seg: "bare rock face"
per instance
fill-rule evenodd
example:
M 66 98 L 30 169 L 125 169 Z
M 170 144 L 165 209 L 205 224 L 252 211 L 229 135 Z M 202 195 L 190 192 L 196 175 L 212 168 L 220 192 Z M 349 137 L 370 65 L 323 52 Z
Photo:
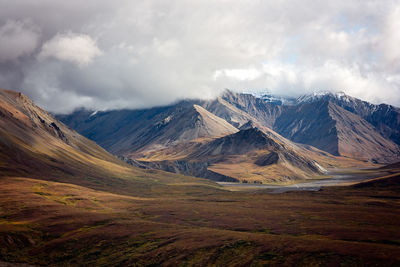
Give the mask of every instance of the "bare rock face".
M 352 113 L 329 101 L 323 100 L 295 106 L 288 107 L 286 112 L 276 120 L 275 125 L 276 130 L 286 137 L 296 142 L 308 144 L 335 155 L 345 156 L 365 160 L 376 162 L 389 162 L 394 161 L 400 157 L 400 151 L 398 146 L 390 140 L 385 138 L 378 132 L 374 126 L 356 114 Z
M 249 121 L 252 121 L 264 126 L 271 128 L 276 118 L 280 115 L 282 107 L 266 103 L 263 99 L 257 98 L 250 94 L 240 94 L 227 90 L 222 95 L 215 100 L 211 101 L 202 102 L 203 107 L 220 117 L 224 119 L 236 127 L 240 128 Z
M 304 96 L 299 99 L 300 104 L 316 102 L 321 100 L 328 101 L 339 106 L 348 111 L 359 116 L 374 126 L 376 131 L 377 131 L 384 137 L 399 145 L 400 145 L 400 108 L 385 104 L 381 104 L 377 105 L 349 96 L 344 93 L 327 93 L 317 96 Z

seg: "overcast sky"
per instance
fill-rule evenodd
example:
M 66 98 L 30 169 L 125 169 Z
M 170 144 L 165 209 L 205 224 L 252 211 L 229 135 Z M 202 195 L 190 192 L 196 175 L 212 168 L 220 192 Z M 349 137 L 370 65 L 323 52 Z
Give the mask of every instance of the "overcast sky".
M 400 1 L 369 0 L 322 1 L 200 0 L 185 1 L 147 0 L 142 1 L 126 0 L 0 0 L 0 87 L 21 91 L 49 111 L 63 113 L 82 107 L 93 109 L 138 108 L 167 104 L 178 99 L 195 97 L 210 98 L 229 88 L 239 91 L 261 91 L 267 88 L 277 94 L 293 96 L 319 90 L 343 91 L 348 94 L 375 103 L 383 102 L 400 106 Z

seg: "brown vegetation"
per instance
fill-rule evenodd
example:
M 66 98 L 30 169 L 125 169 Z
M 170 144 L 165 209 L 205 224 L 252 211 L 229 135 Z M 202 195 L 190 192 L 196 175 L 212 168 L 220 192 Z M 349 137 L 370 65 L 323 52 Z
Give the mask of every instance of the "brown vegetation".
M 392 186 L 372 182 L 363 186 L 331 188 L 318 192 L 292 192 L 281 194 L 269 194 L 265 191 L 247 192 L 230 192 L 207 187 L 190 186 L 182 187 L 177 183 L 163 189 L 155 188 L 144 195 L 140 188 L 128 195 L 119 195 L 75 185 L 15 177 L 3 177 L 0 181 L 0 257 L 3 261 L 47 265 L 81 264 L 102 266 L 163 264 L 169 266 L 240 265 L 255 266 L 269 264 L 278 266 L 287 265 L 348 265 L 352 266 L 379 265 L 394 266 L 400 264 L 400 176 L 396 174 L 384 180 Z

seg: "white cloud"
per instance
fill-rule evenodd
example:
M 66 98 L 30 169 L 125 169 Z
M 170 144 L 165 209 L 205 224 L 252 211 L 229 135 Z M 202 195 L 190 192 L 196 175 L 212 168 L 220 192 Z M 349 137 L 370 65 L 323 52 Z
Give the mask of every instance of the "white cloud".
M 97 109 L 148 107 L 167 104 L 182 98 L 212 97 L 228 87 L 242 91 L 266 88 L 285 94 L 300 94 L 315 90 L 343 90 L 360 98 L 377 102 L 383 101 L 400 106 L 400 83 L 399 21 L 400 6 L 397 1 L 355 0 L 321 1 L 308 0 L 290 1 L 209 0 L 197 1 L 160 1 L 94 0 L 80 1 L 26 0 L 12 1 L 0 0 L 0 25 L 6 25 L 7 21 L 19 21 L 24 18 L 31 22 L 18 27 L 36 34 L 36 45 L 31 45 L 29 49 L 18 49 L 19 45 L 35 43 L 14 41 L 17 53 L 12 56 L 8 49 L 0 48 L 0 56 L 12 58 L 13 65 L 0 60 L 0 86 L 22 90 L 45 108 L 55 112 L 67 112 L 83 105 Z
M 101 52 L 96 43 L 89 35 L 81 34 L 76 34 L 71 33 L 67 34 L 58 34 L 48 41 L 44 43 L 38 57 L 41 61 L 48 58 L 54 58 L 63 61 L 71 62 L 81 66 L 87 65 L 92 62 L 95 57 L 101 55 Z
M 247 68 L 249 69 L 230 69 L 216 70 L 214 74 L 214 79 L 216 80 L 223 76 L 241 81 L 245 81 L 247 80 L 251 81 L 256 79 L 257 78 L 261 75 L 261 72 L 256 69 L 252 68 Z
M 7 61 L 14 60 L 22 56 L 31 54 L 36 48 L 38 44 L 39 32 L 36 26 L 31 23 L 27 21 L 7 20 L 0 28 L 0 61 Z
M 395 68 L 398 72 L 400 69 L 400 5 L 396 6 L 398 7 L 393 8 L 386 18 L 382 34 L 378 40 L 377 39 L 378 45 L 378 52 L 381 52 L 384 63 L 388 65 L 387 68 Z
M 400 103 L 400 96 L 399 92 L 400 84 L 400 75 L 394 76 L 378 74 L 372 72 L 364 73 L 362 69 L 357 65 L 347 66 L 335 61 L 328 61 L 322 65 L 313 67 L 277 62 L 273 62 L 263 65 L 260 69 L 259 76 L 253 80 L 255 86 L 251 89 L 258 91 L 268 88 L 274 93 L 282 95 L 287 95 L 296 96 L 303 94 L 321 90 L 323 91 L 327 90 L 335 92 L 343 91 L 348 94 L 375 103 Z M 385 88 L 383 92 L 381 88 Z

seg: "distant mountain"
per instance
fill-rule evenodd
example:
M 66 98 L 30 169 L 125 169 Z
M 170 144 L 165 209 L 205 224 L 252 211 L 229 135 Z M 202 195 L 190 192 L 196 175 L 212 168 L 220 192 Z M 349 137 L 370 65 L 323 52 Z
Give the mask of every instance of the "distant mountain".
M 266 133 L 275 132 L 274 138 L 280 142 L 292 141 L 312 146 L 337 156 L 344 156 L 370 162 L 392 162 L 400 159 L 399 145 L 395 143 L 398 130 L 398 108 L 386 105 L 374 105 L 342 94 L 320 93 L 301 97 L 295 100 L 291 99 L 291 105 L 271 103 L 264 99 L 256 97 L 251 94 L 241 94 L 226 90 L 223 94 L 215 99 L 207 101 L 197 100 L 188 100 L 179 102 L 170 106 L 139 110 L 122 110 L 92 113 L 93 111 L 77 111 L 69 115 L 57 116 L 63 121 L 81 133 L 97 142 L 109 151 L 120 156 L 136 159 L 149 151 L 160 151 L 173 146 L 175 150 L 180 144 L 186 143 L 179 148 L 186 149 L 188 145 L 186 142 L 203 138 L 213 138 L 231 135 L 240 130 L 255 128 L 263 129 Z M 197 141 L 190 144 L 200 145 Z M 161 160 L 169 160 L 164 156 Z M 295 145 L 291 143 L 288 147 Z
M 141 110 L 125 110 L 101 112 L 95 112 L 81 110 L 69 115 L 57 116 L 63 121 L 68 124 L 133 165 L 144 168 L 153 168 L 222 181 L 248 180 L 261 181 L 273 180 L 288 181 L 294 179 L 303 179 L 323 174 L 314 159 L 309 158 L 300 152 L 296 145 L 265 126 L 269 122 L 261 118 L 270 118 L 270 105 L 250 95 L 231 94 L 228 90 L 223 96 L 211 101 L 183 101 L 171 106 Z M 222 164 L 228 165 L 231 169 L 239 166 L 240 171 L 264 173 L 263 175 L 253 175 L 252 179 L 244 179 L 244 174 L 237 175 L 221 170 L 212 170 Z M 232 158 L 243 158 L 238 162 L 230 162 Z M 275 170 L 268 174 L 267 168 Z M 249 164 L 246 168 L 243 164 Z M 253 170 L 249 170 L 250 165 Z
M 377 131 L 375 127 L 357 115 L 346 110 L 330 101 L 321 98 L 321 100 L 289 107 L 282 114 L 274 123 L 274 128 L 284 136 L 296 142 L 309 144 L 332 154 L 350 157 L 365 160 L 371 160 L 375 162 L 390 162 L 394 161 L 400 157 L 400 151 L 398 146 L 390 140 L 385 138 Z
M 358 115 L 374 126 L 379 133 L 386 138 L 387 138 L 400 145 L 400 108 L 385 104 L 375 105 L 347 95 L 343 93 L 321 93 L 300 97 L 297 101 L 300 103 L 313 102 L 323 100 L 329 101 L 345 109 L 350 112 Z
M 351 97 L 343 93 L 317 92 L 308 95 L 304 95 L 296 99 L 295 104 L 293 102 L 289 105 L 270 105 L 267 101 L 263 109 L 267 109 L 261 119 L 252 109 L 248 110 L 247 105 L 241 105 L 241 110 L 250 113 L 262 123 L 270 127 L 285 137 L 293 141 L 311 145 L 333 154 L 353 157 L 376 162 L 391 162 L 399 158 L 400 126 L 400 109 L 386 104 L 376 105 Z M 247 96 L 248 102 L 254 102 L 260 98 Z M 341 130 L 337 134 L 336 122 Z
M 257 98 L 250 94 L 240 94 L 227 90 L 222 95 L 215 100 L 202 102 L 203 107 L 239 128 L 250 120 L 257 122 L 261 125 L 272 128 L 275 120 L 281 113 L 283 107 L 264 102 L 264 99 Z
M 339 102 L 350 102 L 352 98 L 353 99 L 356 99 L 347 95 L 343 92 L 336 92 L 336 93 L 328 91 L 317 91 L 309 94 L 305 94 L 300 96 L 295 100 L 295 104 L 309 103 L 322 100 L 328 100 L 326 101 L 332 100 L 336 100 Z
M 143 151 L 160 149 L 181 142 L 199 138 L 224 136 L 239 131 L 236 128 L 224 120 L 209 112 L 200 106 L 190 102 L 182 102 L 175 105 L 167 107 L 155 108 L 144 110 L 125 110 L 93 113 L 81 110 L 69 116 L 59 116 L 60 119 L 86 136 L 92 139 L 114 154 L 119 155 L 127 155 Z
M 342 92 L 333 93 L 328 91 L 319 91 L 309 94 L 303 95 L 297 98 L 284 97 L 271 94 L 255 94 L 256 97 L 262 99 L 268 103 L 273 103 L 279 105 L 299 105 L 322 101 L 329 101 L 339 106 L 352 113 L 356 114 L 374 126 L 379 133 L 384 137 L 389 139 L 399 145 L 400 145 L 400 108 L 385 104 L 376 105 L 350 96 Z

